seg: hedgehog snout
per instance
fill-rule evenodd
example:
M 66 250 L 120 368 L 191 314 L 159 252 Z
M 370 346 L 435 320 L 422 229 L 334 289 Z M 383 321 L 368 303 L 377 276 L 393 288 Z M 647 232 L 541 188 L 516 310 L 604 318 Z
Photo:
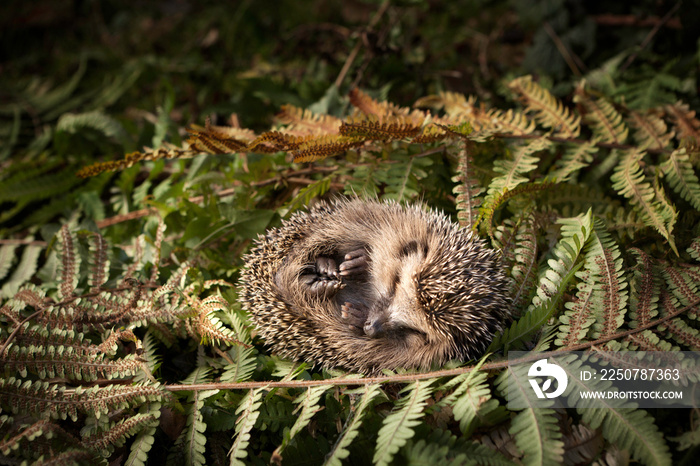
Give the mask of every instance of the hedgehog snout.
M 369 316 L 365 322 L 363 327 L 365 334 L 371 338 L 377 338 L 383 334 L 384 330 L 384 324 L 387 322 L 381 316 L 377 315 L 378 316 Z

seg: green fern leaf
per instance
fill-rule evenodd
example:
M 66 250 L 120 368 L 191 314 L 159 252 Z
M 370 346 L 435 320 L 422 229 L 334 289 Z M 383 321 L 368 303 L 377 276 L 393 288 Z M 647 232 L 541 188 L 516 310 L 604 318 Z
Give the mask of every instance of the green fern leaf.
M 681 148 L 672 152 L 669 156 L 668 160 L 660 165 L 661 170 L 667 179 L 672 188 L 692 205 L 698 211 L 700 211 L 700 183 L 691 163 L 685 148 Z
M 364 392 L 359 400 L 355 409 L 351 413 L 352 419 L 340 434 L 333 448 L 325 460 L 324 465 L 329 466 L 342 466 L 342 460 L 348 457 L 350 453 L 348 449 L 349 446 L 359 433 L 359 429 L 362 424 L 362 420 L 371 402 L 381 393 L 380 384 L 369 384 L 364 387 Z
M 576 173 L 583 168 L 587 167 L 593 160 L 594 156 L 599 150 L 596 144 L 595 140 L 577 144 L 565 144 L 566 149 L 563 155 L 555 164 L 555 168 L 548 176 L 560 182 L 573 178 Z
M 604 438 L 612 444 L 617 445 L 621 448 L 628 449 L 634 458 L 646 464 L 663 466 L 671 464 L 671 456 L 663 436 L 654 423 L 653 417 L 643 410 L 636 410 L 628 408 L 620 408 L 605 407 L 599 408 L 577 409 L 583 421 L 593 429 L 601 428 Z
M 390 464 L 394 456 L 414 434 L 414 428 L 420 424 L 420 419 L 424 414 L 426 403 L 432 392 L 430 386 L 434 380 L 416 381 L 402 390 L 409 393 L 396 403 L 396 410 L 387 416 L 378 434 L 378 438 L 373 461 L 374 465 L 385 466 Z
M 76 134 L 87 128 L 95 130 L 103 134 L 107 137 L 117 139 L 123 146 L 129 143 L 127 133 L 123 126 L 115 119 L 99 111 L 93 111 L 77 114 L 67 113 L 61 116 L 58 121 L 56 127 L 57 137 L 60 132 L 72 134 Z
M 535 118 L 541 124 L 556 131 L 555 135 L 567 138 L 574 138 L 578 136 L 580 132 L 580 117 L 576 116 L 548 91 L 533 81 L 530 75 L 514 79 L 508 85 L 509 88 L 518 94 L 526 106 L 527 110 L 535 112 Z
M 257 366 L 257 361 L 255 357 L 257 351 L 253 348 L 245 348 L 239 345 L 238 345 L 231 348 L 228 352 L 235 363 L 226 365 L 220 379 L 221 382 L 241 382 L 249 379 Z
M 327 385 L 311 387 L 307 390 L 294 401 L 300 405 L 296 408 L 301 411 L 295 422 L 290 429 L 285 431 L 282 443 L 277 447 L 273 453 L 273 457 L 282 457 L 282 453 L 289 443 L 302 429 L 308 425 L 315 413 L 322 409 L 319 405 L 321 396 L 331 387 Z
M 630 199 L 630 203 L 639 211 L 642 219 L 646 225 L 654 227 L 669 243 L 674 252 L 678 255 L 672 231 L 678 214 L 673 206 L 669 205 L 660 191 L 653 188 L 645 178 L 641 168 L 641 163 L 644 153 L 634 150 L 625 151 L 622 159 L 616 168 L 611 178 L 614 188 L 622 195 Z
M 494 351 L 504 345 L 506 352 L 513 346 L 520 343 L 541 328 L 558 309 L 567 287 L 582 264 L 577 262 L 581 252 L 592 231 L 592 214 L 590 210 L 586 214 L 571 218 L 560 219 L 558 223 L 562 224 L 562 237 L 554 248 L 553 256 L 547 263 L 549 267 L 541 271 L 537 292 L 528 311 L 499 336 L 495 338 L 487 351 Z
M 675 131 L 667 131 L 667 126 L 663 119 L 650 111 L 644 114 L 639 112 L 630 111 L 629 116 L 629 121 L 635 130 L 633 136 L 639 148 L 643 150 L 650 149 L 660 150 L 666 148 L 674 137 Z
M 605 224 L 599 219 L 595 219 L 595 229 L 589 240 L 585 253 L 585 265 L 595 277 L 592 281 L 597 283 L 594 287 L 594 293 L 600 296 L 594 301 L 603 305 L 595 305 L 597 322 L 594 326 L 593 338 L 597 338 L 614 334 L 623 323 L 628 299 L 627 280 L 622 268 L 623 264 L 619 248 L 605 228 Z
M 236 422 L 235 435 L 235 439 L 229 452 L 230 462 L 231 466 L 243 466 L 246 464 L 243 460 L 247 457 L 247 453 L 246 449 L 249 443 L 251 435 L 250 433 L 256 422 L 260 414 L 261 398 L 265 387 L 248 391 L 239 405 L 235 414 L 239 416 Z
M 190 397 L 191 403 L 189 409 L 186 426 L 175 443 L 175 449 L 174 454 L 184 458 L 185 463 L 189 465 L 203 465 L 207 464 L 204 455 L 206 448 L 206 440 L 205 432 L 207 427 L 202 411 L 205 399 L 216 394 L 220 390 L 204 390 L 202 391 L 193 391 Z
M 528 181 L 528 179 L 522 175 L 528 173 L 536 168 L 539 158 L 532 154 L 548 149 L 553 144 L 547 138 L 538 138 L 528 143 L 518 146 L 514 152 L 512 160 L 497 160 L 494 164 L 494 172 L 501 174 L 493 178 L 488 188 L 488 196 L 491 200 L 506 190 L 511 190 L 520 184 Z
M 517 446 L 523 453 L 522 464 L 537 465 L 557 465 L 562 463 L 564 451 L 562 436 L 554 409 L 538 407 L 531 397 L 524 394 L 524 390 L 529 388 L 525 382 L 527 378 L 524 374 L 520 374 L 521 368 L 509 368 L 502 372 L 496 381 L 496 385 L 501 393 L 508 393 L 510 403 L 521 406 L 526 406 L 512 419 L 509 432 L 513 437 Z M 521 389 L 509 389 L 509 385 L 516 386 Z
M 130 448 L 130 454 L 123 466 L 145 466 L 148 461 L 148 455 L 154 443 L 157 426 L 153 426 L 142 430 L 135 438 Z
M 469 438 L 476 428 L 482 423 L 493 424 L 485 420 L 493 418 L 492 413 L 499 409 L 500 405 L 499 401 L 492 398 L 491 390 L 487 381 L 487 373 L 473 370 L 468 378 L 458 387 L 456 391 L 464 391 L 463 395 L 459 396 L 456 400 L 453 406 L 453 411 L 455 419 L 460 423 L 460 428 L 465 438 Z
M 0 280 L 2 280 L 6 277 L 10 270 L 15 256 L 14 252 L 18 245 L 9 244 L 5 244 L 0 247 Z M 8 297 L 10 296 L 5 296 L 3 293 L 3 297 Z
M 40 255 L 45 246 L 29 244 L 24 248 L 20 262 L 14 270 L 10 278 L 4 283 L 0 292 L 0 297 L 8 298 L 14 295 L 18 291 L 21 286 L 32 278 L 36 271 Z M 2 259 L 3 251 L 0 249 L 0 264 L 2 264 Z M 8 257 L 7 262 L 8 269 L 12 261 Z M 2 275 L 2 265 L 0 265 L 0 275 Z M 10 251 L 14 251 L 14 246 L 12 246 Z M 33 239 L 31 236 L 29 240 Z
M 576 90 L 574 101 L 582 105 L 585 111 L 584 121 L 591 126 L 595 138 L 603 142 L 608 143 L 623 144 L 627 139 L 628 133 L 628 129 L 624 122 L 621 114 L 616 110 L 612 104 L 603 98 L 593 100 L 589 94 L 585 91 L 585 81 L 582 81 Z

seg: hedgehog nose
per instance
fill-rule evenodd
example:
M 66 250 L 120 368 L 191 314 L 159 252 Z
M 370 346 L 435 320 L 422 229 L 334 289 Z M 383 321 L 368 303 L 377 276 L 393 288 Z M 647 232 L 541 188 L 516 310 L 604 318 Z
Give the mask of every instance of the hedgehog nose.
M 364 325 L 364 331 L 366 335 L 372 338 L 378 337 L 382 331 L 382 322 L 380 319 L 376 319 L 368 318 Z

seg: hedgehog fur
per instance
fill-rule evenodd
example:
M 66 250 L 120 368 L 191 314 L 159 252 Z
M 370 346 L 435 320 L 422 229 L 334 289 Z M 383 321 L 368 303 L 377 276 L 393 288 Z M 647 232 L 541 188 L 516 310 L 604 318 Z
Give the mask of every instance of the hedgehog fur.
M 246 257 L 240 283 L 240 300 L 267 343 L 280 355 L 297 360 L 311 361 L 327 368 L 340 367 L 365 373 L 375 373 L 383 369 L 410 368 L 428 369 L 453 359 L 468 360 L 480 356 L 510 317 L 509 282 L 497 251 L 488 249 L 477 236 L 451 222 L 444 214 L 424 209 L 421 205 L 403 206 L 397 203 L 352 199 L 320 204 L 306 212 L 297 213 L 279 227 L 258 238 L 256 245 Z

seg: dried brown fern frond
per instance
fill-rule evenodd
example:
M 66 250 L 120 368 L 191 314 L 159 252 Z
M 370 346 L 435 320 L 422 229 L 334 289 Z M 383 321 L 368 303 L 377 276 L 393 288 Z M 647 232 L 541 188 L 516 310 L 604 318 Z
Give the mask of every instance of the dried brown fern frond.
M 324 135 L 300 144 L 298 148 L 289 152 L 293 155 L 294 162 L 311 162 L 325 158 L 345 152 L 350 149 L 364 145 L 365 138 L 348 137 L 339 135 Z
M 330 115 L 318 114 L 306 109 L 302 109 L 291 105 L 283 105 L 280 111 L 277 115 L 277 119 L 282 123 L 286 125 L 285 130 L 286 133 L 299 136 L 308 135 L 316 135 L 332 133 L 338 133 L 341 123 L 340 119 Z
M 369 140 L 388 141 L 396 139 L 404 139 L 411 138 L 419 134 L 422 128 L 413 124 L 400 116 L 388 116 L 381 122 L 372 119 L 362 118 L 350 118 L 342 123 L 339 130 L 340 134 L 347 137 L 361 138 Z
M 164 143 L 162 148 L 154 149 L 146 147 L 143 152 L 132 152 L 124 156 L 124 159 L 114 161 L 98 162 L 80 169 L 76 174 L 77 177 L 86 178 L 96 176 L 104 172 L 111 171 L 123 170 L 143 161 L 154 161 L 162 159 L 183 158 L 190 158 L 202 152 L 199 148 L 187 147 L 180 148 L 168 143 Z
M 422 126 L 429 117 L 428 114 L 419 110 L 398 106 L 388 101 L 379 102 L 360 90 L 355 88 L 350 91 L 349 95 L 350 103 L 366 116 L 373 117 L 381 123 L 386 122 L 388 118 L 397 117 L 402 117 L 406 123 L 415 126 Z

